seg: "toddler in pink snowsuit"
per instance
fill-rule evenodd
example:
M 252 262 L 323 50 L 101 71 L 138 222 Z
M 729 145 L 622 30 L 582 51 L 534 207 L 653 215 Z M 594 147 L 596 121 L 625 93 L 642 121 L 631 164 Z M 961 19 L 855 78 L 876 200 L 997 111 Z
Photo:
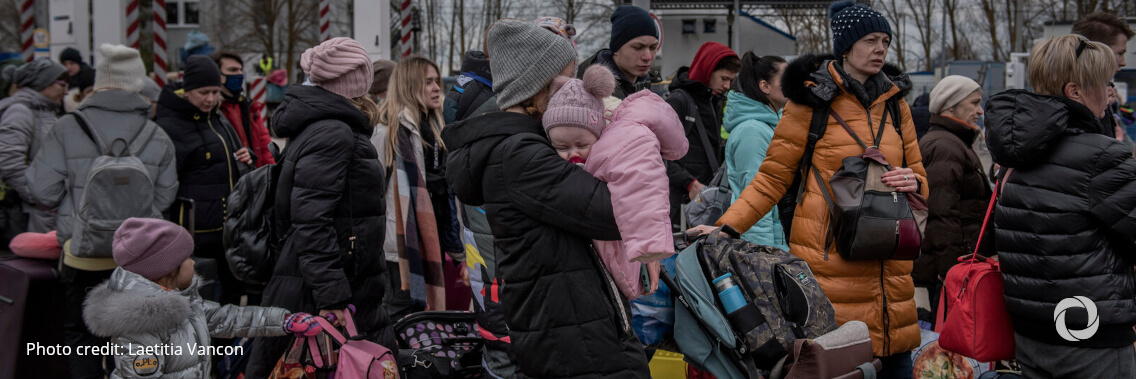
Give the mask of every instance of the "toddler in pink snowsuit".
M 553 95 L 543 116 L 543 126 L 553 146 L 562 158 L 578 164 L 597 178 L 608 183 L 614 215 L 623 241 L 594 241 L 595 247 L 619 289 L 630 301 L 656 288 L 660 260 L 675 253 L 670 219 L 669 182 L 663 160 L 677 160 L 687 153 L 688 143 L 678 116 L 664 100 L 646 89 L 628 97 L 612 111 L 609 124 L 605 119 L 603 99 L 611 96 L 615 85 L 613 73 L 602 65 L 593 65 L 587 69 L 582 80 L 560 77 L 554 80 L 551 88 Z M 640 280 L 640 265 L 647 263 L 651 274 L 651 288 L 644 288 Z

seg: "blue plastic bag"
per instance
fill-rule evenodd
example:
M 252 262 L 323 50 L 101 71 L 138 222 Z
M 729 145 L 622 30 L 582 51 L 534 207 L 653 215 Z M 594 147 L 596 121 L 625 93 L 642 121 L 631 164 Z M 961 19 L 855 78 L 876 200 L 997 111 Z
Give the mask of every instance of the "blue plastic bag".
M 653 294 L 639 297 L 631 302 L 633 328 L 640 341 L 645 345 L 654 346 L 663 342 L 673 334 L 675 319 L 674 303 L 672 298 L 670 289 L 660 280 L 658 284 L 658 290 Z M 675 273 L 675 255 L 661 261 L 662 265 L 666 268 L 666 272 Z

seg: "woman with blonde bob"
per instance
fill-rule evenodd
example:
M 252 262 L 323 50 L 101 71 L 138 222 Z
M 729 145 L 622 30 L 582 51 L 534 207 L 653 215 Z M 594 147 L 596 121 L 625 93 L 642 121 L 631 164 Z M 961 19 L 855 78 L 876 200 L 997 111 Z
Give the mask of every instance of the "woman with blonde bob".
M 1005 284 L 1004 298 L 1014 326 L 1017 358 L 1025 378 L 1105 377 L 1128 378 L 1136 377 L 1136 332 L 1136 284 L 1132 265 L 1136 260 L 1136 162 L 1124 144 L 1107 136 L 1100 120 L 1108 104 L 1107 88 L 1116 66 L 1114 55 L 1108 46 L 1074 34 L 1043 40 L 1032 47 L 1028 74 L 1035 91 L 1011 90 L 992 96 L 987 104 L 988 143 L 993 160 L 1005 169 L 993 224 Z
M 392 290 L 383 303 L 394 317 L 421 310 L 446 310 L 446 301 L 442 251 L 460 259 L 462 250 L 453 198 L 445 181 L 446 148 L 440 136 L 444 121 L 442 110 L 442 92 L 439 68 L 435 63 L 421 56 L 412 56 L 399 62 L 392 71 L 386 99 L 380 108 L 378 122 L 371 139 L 390 175 L 386 192 L 386 235 L 384 250 L 389 268 L 398 270 L 391 275 Z

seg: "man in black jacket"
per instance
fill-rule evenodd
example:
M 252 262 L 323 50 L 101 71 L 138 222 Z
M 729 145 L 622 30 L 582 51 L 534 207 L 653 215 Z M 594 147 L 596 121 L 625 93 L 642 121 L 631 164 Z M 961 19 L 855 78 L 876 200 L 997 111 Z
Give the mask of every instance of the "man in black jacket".
M 658 75 L 657 71 L 650 71 L 656 56 L 660 35 L 653 17 L 644 9 L 630 5 L 622 5 L 611 16 L 612 30 L 609 48 L 601 50 L 580 64 L 577 75 L 581 80 L 587 68 L 594 64 L 604 65 L 613 72 L 616 80 L 616 86 L 612 96 L 622 99 L 638 91 L 649 88 L 654 81 L 652 77 Z
M 671 186 L 672 223 L 676 231 L 680 230 L 680 207 L 697 196 L 706 183 L 710 182 L 723 160 L 721 130 L 725 96 L 742 63 L 737 54 L 724 45 L 714 42 L 707 42 L 700 47 L 690 66 L 680 68 L 669 86 L 670 93 L 666 101 L 676 111 L 683 123 L 689 143 L 689 152 L 680 160 L 667 162 L 667 172 Z
M 1004 178 L 994 217 L 996 244 L 1005 282 L 1004 299 L 1015 330 L 1016 357 L 1026 378 L 1130 378 L 1136 376 L 1136 331 L 1136 276 L 1133 269 L 1136 260 L 1136 162 L 1125 144 L 1105 135 L 1100 119 L 1107 105 L 1106 86 L 1115 66 L 1113 55 L 1106 45 L 1085 40 L 1079 35 L 1067 35 L 1044 41 L 1034 47 L 1029 62 L 1029 77 L 1036 93 L 1015 89 L 993 96 L 987 104 L 988 145 L 995 162 L 1011 170 Z

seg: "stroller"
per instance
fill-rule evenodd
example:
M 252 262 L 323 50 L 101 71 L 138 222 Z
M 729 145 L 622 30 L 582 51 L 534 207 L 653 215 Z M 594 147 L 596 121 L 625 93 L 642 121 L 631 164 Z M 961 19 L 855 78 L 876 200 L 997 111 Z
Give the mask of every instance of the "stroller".
M 798 339 L 789 354 L 772 367 L 760 367 L 755 361 L 743 335 L 732 327 L 724 312 L 702 260 L 701 249 L 707 238 L 677 233 L 676 240 L 684 240 L 689 246 L 677 243 L 679 248 L 673 276 L 665 270 L 658 276 L 670 290 L 676 301 L 674 337 L 687 362 L 721 379 L 840 378 L 873 378 L 882 367 L 882 363 L 873 357 L 867 325 L 859 321 L 851 321 L 833 331 L 813 339 Z

